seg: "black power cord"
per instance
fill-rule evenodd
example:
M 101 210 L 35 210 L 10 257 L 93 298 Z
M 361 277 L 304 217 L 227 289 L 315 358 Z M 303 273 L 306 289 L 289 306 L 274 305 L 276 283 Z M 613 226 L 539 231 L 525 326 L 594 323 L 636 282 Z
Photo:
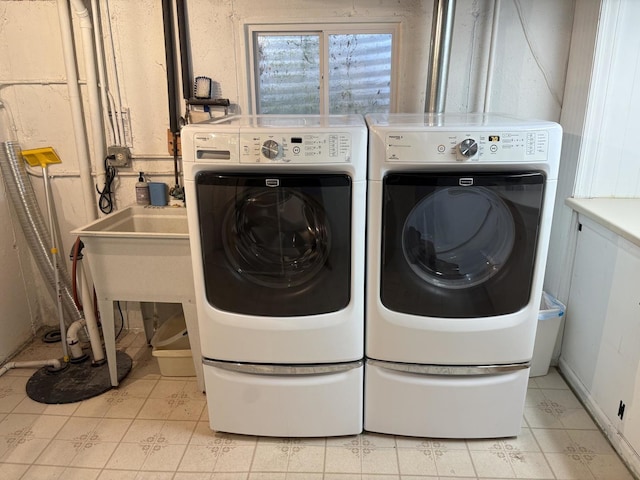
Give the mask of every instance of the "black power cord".
M 124 325 L 124 319 L 122 310 L 121 306 L 120 301 L 117 301 L 117 307 L 120 315 L 120 319 L 121 321 L 119 330 L 116 335 L 115 337 L 117 340 L 123 331 Z
M 117 171 L 115 167 L 109 165 L 108 160 L 115 160 L 115 155 L 111 155 L 104 158 L 104 165 L 106 174 L 105 179 L 105 186 L 101 191 L 96 184 L 96 190 L 100 195 L 98 205 L 101 212 L 108 214 L 112 212 L 114 207 L 113 198 L 112 184 L 115 178 Z

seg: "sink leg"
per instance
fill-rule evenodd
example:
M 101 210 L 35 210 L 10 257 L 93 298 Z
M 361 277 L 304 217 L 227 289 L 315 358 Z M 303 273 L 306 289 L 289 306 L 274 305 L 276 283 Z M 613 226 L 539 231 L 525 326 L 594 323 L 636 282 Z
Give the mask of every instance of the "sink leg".
M 118 386 L 116 353 L 114 315 L 113 300 L 108 299 L 98 300 L 99 309 L 101 313 L 100 317 L 102 326 L 105 349 L 108 365 L 111 384 L 114 387 Z
M 203 392 L 205 391 L 200 340 L 196 305 L 192 302 L 183 302 L 182 305 L 186 325 L 189 336 L 190 346 L 195 368 L 197 382 L 199 390 Z

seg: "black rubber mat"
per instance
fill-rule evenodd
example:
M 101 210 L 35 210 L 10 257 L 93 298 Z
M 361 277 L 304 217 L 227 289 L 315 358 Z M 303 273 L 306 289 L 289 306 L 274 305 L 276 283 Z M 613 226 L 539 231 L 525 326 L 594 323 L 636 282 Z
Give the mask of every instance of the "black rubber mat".
M 49 367 L 42 367 L 29 379 L 26 385 L 27 395 L 36 402 L 48 404 L 63 404 L 72 403 L 88 399 L 104 393 L 112 388 L 107 362 L 100 366 L 92 366 L 90 360 L 79 364 L 69 363 L 66 369 L 56 372 L 52 372 Z M 132 359 L 124 352 L 116 351 L 117 363 L 117 376 L 120 383 L 132 369 Z

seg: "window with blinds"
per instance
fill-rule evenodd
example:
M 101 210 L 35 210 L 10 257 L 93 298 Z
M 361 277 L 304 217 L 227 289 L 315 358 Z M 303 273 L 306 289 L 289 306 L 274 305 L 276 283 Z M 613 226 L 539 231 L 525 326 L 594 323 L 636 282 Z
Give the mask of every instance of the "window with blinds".
M 251 85 L 254 112 L 264 114 L 329 114 L 392 112 L 395 106 L 394 86 L 397 26 L 386 24 L 368 25 L 343 25 L 326 28 L 314 25 L 300 29 L 301 25 L 291 26 L 255 26 L 250 29 L 252 47 L 250 51 Z

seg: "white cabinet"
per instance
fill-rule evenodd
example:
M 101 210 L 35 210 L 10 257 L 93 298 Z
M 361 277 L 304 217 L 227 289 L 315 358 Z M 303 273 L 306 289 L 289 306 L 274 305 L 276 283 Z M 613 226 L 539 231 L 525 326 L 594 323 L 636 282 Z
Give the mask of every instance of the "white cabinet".
M 640 357 L 640 247 L 580 214 L 577 219 L 581 228 L 578 234 L 569 296 L 567 304 L 567 316 L 562 349 L 562 364 L 570 369 L 580 382 L 588 397 L 588 403 L 595 405 L 606 418 L 605 422 L 614 430 L 623 435 L 636 452 L 640 452 L 640 375 L 638 369 Z M 620 401 L 625 405 L 623 417 L 619 418 Z

